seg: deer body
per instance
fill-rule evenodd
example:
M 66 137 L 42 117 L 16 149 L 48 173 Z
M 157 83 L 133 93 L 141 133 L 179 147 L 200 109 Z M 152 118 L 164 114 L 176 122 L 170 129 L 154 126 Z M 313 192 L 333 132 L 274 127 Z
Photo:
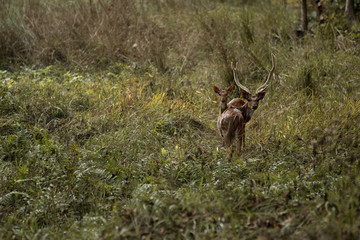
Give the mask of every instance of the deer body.
M 231 158 L 233 151 L 232 146 L 233 144 L 235 138 L 236 140 L 236 147 L 238 155 L 239 157 L 241 154 L 241 148 L 243 141 L 244 137 L 243 136 L 245 132 L 245 121 L 243 116 L 240 110 L 235 108 L 229 108 L 223 112 L 223 114 L 218 117 L 217 124 L 218 130 L 220 134 L 223 139 L 223 145 L 226 147 L 231 147 L 229 154 Z
M 234 139 L 236 139 L 237 152 L 240 157 L 241 152 L 241 148 L 242 142 L 244 138 L 243 136 L 245 129 L 245 121 L 241 110 L 237 108 L 230 107 L 227 102 L 227 96 L 232 90 L 234 86 L 230 86 L 227 90 L 221 90 L 214 86 L 214 90 L 220 97 L 220 105 L 219 116 L 217 120 L 217 127 L 220 135 L 223 139 L 223 145 L 226 147 L 231 147 L 229 154 L 231 157 L 233 152 L 232 147 Z M 237 101 L 235 101 L 234 106 L 241 107 L 245 102 L 240 99 Z

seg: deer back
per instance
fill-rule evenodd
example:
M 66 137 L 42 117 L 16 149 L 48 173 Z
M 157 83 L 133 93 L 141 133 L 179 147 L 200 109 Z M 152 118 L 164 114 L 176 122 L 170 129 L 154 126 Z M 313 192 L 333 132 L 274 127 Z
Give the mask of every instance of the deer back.
M 218 118 L 217 123 L 218 130 L 220 134 L 224 139 L 225 146 L 229 146 L 231 145 L 237 131 L 239 127 L 242 127 L 245 123 L 243 116 L 240 110 L 236 108 L 229 108 L 223 112 Z
M 228 103 L 228 107 L 233 108 L 239 109 L 240 110 L 243 106 L 245 104 L 245 100 L 244 102 L 241 98 L 235 98 L 233 99 Z

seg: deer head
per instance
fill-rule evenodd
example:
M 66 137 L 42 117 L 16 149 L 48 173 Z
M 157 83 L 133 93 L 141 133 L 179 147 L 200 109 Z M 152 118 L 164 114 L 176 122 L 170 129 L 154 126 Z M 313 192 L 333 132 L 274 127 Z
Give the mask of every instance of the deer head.
M 240 83 L 237 74 L 237 62 L 235 68 L 231 62 L 231 65 L 234 76 L 234 81 L 241 91 L 241 94 L 244 99 L 248 101 L 247 102 L 244 106 L 244 110 L 249 114 L 244 114 L 249 118 L 251 118 L 252 113 L 258 108 L 259 101 L 263 99 L 266 93 L 266 90 L 269 84 L 269 82 L 272 76 L 275 69 L 275 57 L 272 53 L 271 55 L 272 59 L 272 67 L 264 84 L 262 85 L 256 90 L 255 95 L 252 95 L 248 88 L 241 84 Z
M 218 87 L 214 86 L 214 90 L 216 94 L 217 93 L 220 97 L 221 106 L 220 110 L 220 114 L 224 112 L 227 108 L 227 102 L 228 94 L 232 91 L 233 87 L 234 86 L 230 86 L 228 89 L 224 90 L 220 90 Z

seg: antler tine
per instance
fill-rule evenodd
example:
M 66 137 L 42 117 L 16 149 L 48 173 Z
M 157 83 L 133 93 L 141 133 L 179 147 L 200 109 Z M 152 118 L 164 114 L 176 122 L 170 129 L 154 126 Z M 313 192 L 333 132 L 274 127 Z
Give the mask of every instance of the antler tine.
M 267 79 L 264 84 L 259 87 L 256 91 L 256 93 L 264 92 L 268 86 L 269 84 L 269 82 L 272 76 L 275 69 L 275 56 L 272 52 L 271 54 L 272 60 L 272 67 L 267 78 Z
M 236 84 L 241 90 L 246 92 L 250 94 L 251 94 L 248 88 L 241 84 L 240 83 L 238 79 L 237 73 L 236 72 L 238 63 L 236 61 L 236 67 L 234 68 L 233 64 L 231 61 L 231 66 L 233 71 L 234 79 L 234 80 Z

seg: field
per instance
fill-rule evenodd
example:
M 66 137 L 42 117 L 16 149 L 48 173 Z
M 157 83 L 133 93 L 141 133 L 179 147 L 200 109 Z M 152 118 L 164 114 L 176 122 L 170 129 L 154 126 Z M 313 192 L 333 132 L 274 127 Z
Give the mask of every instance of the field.
M 349 27 L 343 17 L 341 1 L 334 3 L 325 1 L 326 21 L 320 25 L 313 14 L 309 15 L 309 30 L 304 37 L 297 37 L 295 31 L 299 26 L 299 6 L 297 1 L 214 1 L 208 0 L 124 1 L 45 1 L 41 0 L 13 1 L 2 0 L 0 14 L 0 239 L 360 239 L 360 26 Z M 230 62 L 238 61 L 242 83 L 253 91 L 263 83 L 271 66 L 271 52 L 276 56 L 277 68 L 266 95 L 246 127 L 246 146 L 241 157 L 228 158 L 216 128 L 220 102 L 213 90 L 214 85 L 224 89 L 233 84 Z M 241 96 L 237 88 L 231 94 L 230 99 Z

